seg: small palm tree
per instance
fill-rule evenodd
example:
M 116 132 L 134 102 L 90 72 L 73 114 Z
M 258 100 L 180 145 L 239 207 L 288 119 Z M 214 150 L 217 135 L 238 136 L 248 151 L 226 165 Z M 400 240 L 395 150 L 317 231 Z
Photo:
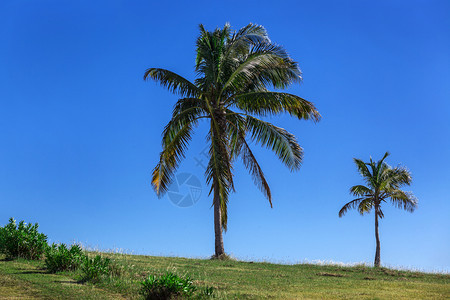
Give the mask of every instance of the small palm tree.
M 245 166 L 253 177 L 255 183 L 272 204 L 271 192 L 262 170 L 249 145 L 248 138 L 274 151 L 279 158 L 290 170 L 298 170 L 302 161 L 302 149 L 298 144 L 294 135 L 285 130 L 259 118 L 265 116 L 286 113 L 299 119 L 319 121 L 320 115 L 312 103 L 289 93 L 268 91 L 269 87 L 284 89 L 290 85 L 301 81 L 301 73 L 296 62 L 292 60 L 283 48 L 271 42 L 265 29 L 261 26 L 250 24 L 234 33 L 228 24 L 211 32 L 200 25 L 200 35 L 197 40 L 197 54 L 195 68 L 197 77 L 193 83 L 179 75 L 167 70 L 158 68 L 148 68 L 143 79 L 153 79 L 180 97 L 174 107 L 172 118 L 163 131 L 162 149 L 159 162 L 153 171 L 152 185 L 159 196 L 166 192 L 175 171 L 184 155 L 193 130 L 200 120 L 208 120 L 209 130 L 207 137 L 210 158 L 206 171 L 206 180 L 211 186 L 213 197 L 215 236 L 215 257 L 221 257 L 224 253 L 222 231 L 227 229 L 227 207 L 229 194 L 234 190 L 232 164 L 236 158 L 241 158 Z
M 373 207 L 375 214 L 375 226 L 376 250 L 374 263 L 375 267 L 380 267 L 380 244 L 378 228 L 378 218 L 383 219 L 384 215 L 381 209 L 381 204 L 389 201 L 398 208 L 402 208 L 412 213 L 417 206 L 417 200 L 412 193 L 401 190 L 400 187 L 404 185 L 410 185 L 412 179 L 411 174 L 405 167 L 397 167 L 393 168 L 383 161 L 390 155 L 387 151 L 382 159 L 376 163 L 371 157 L 369 163 L 364 163 L 362 160 L 353 158 L 359 172 L 363 177 L 367 185 L 357 185 L 350 188 L 350 193 L 358 198 L 354 199 L 343 206 L 339 212 L 339 217 L 344 216 L 347 211 L 352 208 L 356 208 L 360 214 L 369 213 Z

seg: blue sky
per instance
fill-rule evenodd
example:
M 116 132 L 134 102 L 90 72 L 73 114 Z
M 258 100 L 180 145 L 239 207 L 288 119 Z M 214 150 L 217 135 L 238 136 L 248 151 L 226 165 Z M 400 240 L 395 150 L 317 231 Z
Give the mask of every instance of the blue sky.
M 78 241 L 88 246 L 106 249 L 119 248 L 136 253 L 205 257 L 213 254 L 213 216 L 202 169 L 196 162 L 205 146 L 206 123 L 200 125 L 179 172 L 195 175 L 202 183 L 202 195 L 194 206 L 180 209 L 166 198 L 158 199 L 150 187 L 150 174 L 158 159 L 161 131 L 169 119 L 176 97 L 154 83 L 144 82 L 141 77 L 147 67 L 164 67 L 194 80 L 195 41 L 200 23 L 211 29 L 229 22 L 236 30 L 250 22 L 265 25 L 272 40 L 284 46 L 301 67 L 305 81 L 288 90 L 315 103 L 324 118 L 317 124 L 281 116 L 270 120 L 294 133 L 305 150 L 304 162 L 300 172 L 291 173 L 268 150 L 255 148 L 273 192 L 274 208 L 270 207 L 240 163 L 235 166 L 236 193 L 230 198 L 228 231 L 225 236 L 225 250 L 240 259 L 291 262 L 320 260 L 346 262 L 372 262 L 375 244 L 373 214 L 361 217 L 354 210 L 340 220 L 338 210 L 349 200 L 348 187 L 362 183 L 351 158 L 380 158 L 387 149 L 392 153 L 388 160 L 391 165 L 403 164 L 413 172 L 413 183 L 410 188 L 419 199 L 419 208 L 413 214 L 386 206 L 380 227 L 382 263 L 392 266 L 436 270 L 450 270 L 450 52 L 450 3 L 444 0 L 398 1 L 244 1 L 9 1 L 0 2 L 0 224 L 5 224 L 10 216 L 38 223 L 51 241 L 67 242 Z

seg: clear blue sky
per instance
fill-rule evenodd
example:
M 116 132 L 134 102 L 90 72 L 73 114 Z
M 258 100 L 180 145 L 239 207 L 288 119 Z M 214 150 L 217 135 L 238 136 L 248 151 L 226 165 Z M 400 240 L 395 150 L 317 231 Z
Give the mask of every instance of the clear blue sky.
M 304 82 L 289 91 L 314 102 L 324 118 L 318 125 L 281 116 L 270 120 L 294 133 L 305 150 L 304 163 L 299 172 L 291 173 L 268 150 L 257 148 L 256 152 L 273 191 L 274 205 L 272 210 L 239 162 L 235 168 L 236 193 L 231 196 L 229 208 L 229 230 L 225 236 L 225 250 L 240 259 L 286 262 L 325 260 L 341 262 L 372 262 L 375 248 L 373 215 L 361 217 L 354 210 L 340 220 L 338 210 L 349 200 L 348 187 L 361 182 L 351 158 L 380 158 L 387 149 L 392 153 L 388 160 L 391 165 L 403 164 L 413 172 L 412 190 L 419 199 L 419 209 L 413 214 L 385 206 L 385 216 L 380 225 L 382 263 L 393 266 L 413 267 L 429 270 L 450 270 L 450 2 L 445 0 L 397 1 L 167 1 L 8 1 L 0 2 L 0 224 L 5 224 L 10 216 L 38 223 L 51 241 L 68 242 L 77 241 L 104 249 L 120 248 L 137 253 L 206 257 L 213 253 L 213 216 L 202 169 L 195 161 L 205 144 L 206 123 L 200 126 L 180 171 L 193 174 L 201 180 L 204 189 L 197 204 L 187 208 L 176 207 L 165 197 L 158 200 L 150 185 L 150 174 L 158 159 L 161 131 L 169 119 L 176 97 L 154 83 L 144 82 L 141 77 L 147 67 L 164 67 L 194 80 L 195 41 L 199 22 L 212 29 L 229 21 L 235 30 L 251 22 L 265 26 L 272 40 L 284 46 L 299 64 L 304 74 Z

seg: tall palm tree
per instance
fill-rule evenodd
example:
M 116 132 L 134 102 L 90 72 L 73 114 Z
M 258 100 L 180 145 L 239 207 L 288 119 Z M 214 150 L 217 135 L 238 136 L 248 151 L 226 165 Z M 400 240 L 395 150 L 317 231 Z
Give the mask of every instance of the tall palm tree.
M 292 60 L 283 48 L 271 42 L 265 29 L 261 26 L 250 24 L 237 31 L 232 31 L 227 23 L 223 28 L 209 32 L 200 24 L 200 34 L 197 40 L 195 66 L 196 78 L 193 83 L 179 75 L 167 70 L 158 68 L 150 68 L 145 71 L 144 79 L 152 79 L 180 97 L 174 107 L 172 118 L 163 131 L 162 149 L 159 162 L 153 171 L 152 184 L 159 197 L 166 191 L 191 139 L 192 132 L 202 118 L 208 120 L 209 130 L 207 137 L 210 158 L 206 170 L 206 179 L 213 197 L 215 237 L 215 257 L 220 258 L 224 253 L 222 230 L 227 230 L 227 208 L 229 193 L 234 191 L 232 166 L 235 159 L 239 157 L 252 176 L 255 183 L 272 204 L 271 192 L 262 170 L 249 146 L 250 139 L 274 151 L 281 161 L 291 170 L 298 170 L 302 161 L 302 149 L 297 142 L 294 135 L 285 130 L 259 118 L 261 117 L 286 113 L 299 119 L 319 121 L 320 115 L 312 103 L 295 95 L 282 92 L 269 91 L 269 87 L 284 89 L 290 85 L 302 81 L 301 73 L 296 62 Z
M 390 155 L 387 151 L 381 160 L 375 162 L 370 157 L 370 162 L 366 163 L 359 159 L 353 158 L 359 172 L 368 186 L 356 185 L 350 188 L 350 193 L 357 198 L 344 205 L 339 212 L 339 217 L 343 217 L 349 209 L 356 208 L 360 214 L 369 213 L 373 207 L 375 216 L 375 227 L 376 249 L 374 264 L 375 268 L 380 266 L 380 242 L 378 228 L 378 219 L 385 217 L 381 208 L 381 204 L 386 203 L 388 199 L 395 207 L 403 209 L 412 213 L 417 206 L 417 200 L 411 192 L 407 192 L 400 189 L 404 184 L 409 186 L 412 180 L 411 173 L 405 168 L 400 166 L 393 168 L 383 161 Z

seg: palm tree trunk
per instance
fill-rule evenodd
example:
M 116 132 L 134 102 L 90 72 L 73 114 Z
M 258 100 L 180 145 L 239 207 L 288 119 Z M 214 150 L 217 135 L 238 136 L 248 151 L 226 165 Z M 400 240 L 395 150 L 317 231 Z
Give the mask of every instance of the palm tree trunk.
M 222 232 L 221 213 L 220 200 L 218 184 L 216 179 L 214 177 L 213 181 L 214 193 L 214 217 L 215 239 L 215 257 L 218 258 L 224 254 L 223 236 Z
M 378 228 L 378 208 L 379 207 L 375 206 L 375 228 L 376 246 L 376 250 L 374 264 L 375 267 L 379 267 L 380 265 L 380 242 Z

